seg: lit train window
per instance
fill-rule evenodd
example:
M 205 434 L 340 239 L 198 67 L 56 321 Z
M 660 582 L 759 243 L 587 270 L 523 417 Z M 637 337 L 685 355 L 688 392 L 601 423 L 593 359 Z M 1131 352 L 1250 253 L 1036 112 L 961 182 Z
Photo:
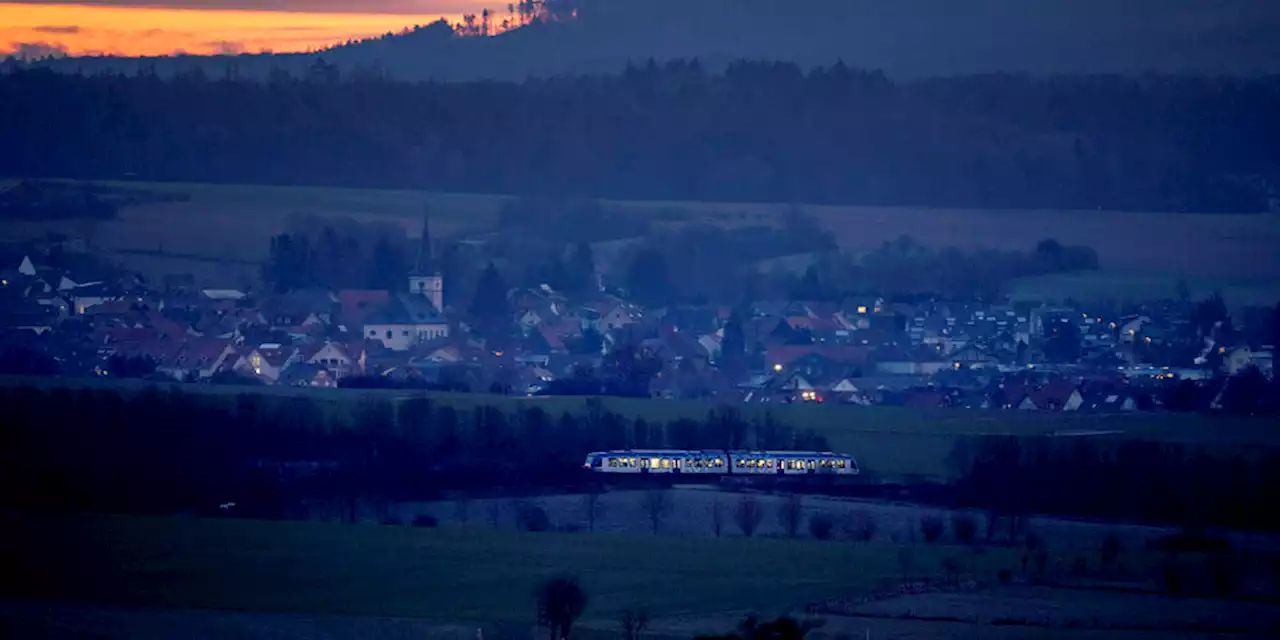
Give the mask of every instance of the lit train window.
M 845 468 L 845 460 L 842 459 L 838 461 L 838 467 L 841 468 Z

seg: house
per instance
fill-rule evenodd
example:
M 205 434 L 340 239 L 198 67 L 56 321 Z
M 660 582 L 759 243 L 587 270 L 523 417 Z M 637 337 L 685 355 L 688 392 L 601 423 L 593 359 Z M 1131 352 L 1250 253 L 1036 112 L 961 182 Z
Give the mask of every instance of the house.
M 246 374 L 251 374 L 272 383 L 278 381 L 284 370 L 297 361 L 299 353 L 296 349 L 275 343 L 268 343 L 249 350 L 237 360 L 233 366 L 233 370 Z
M 1119 338 L 1121 343 L 1132 343 L 1136 341 L 1138 334 L 1142 332 L 1143 326 L 1152 322 L 1150 317 L 1143 315 L 1141 316 L 1129 316 L 1121 319 L 1121 322 L 1118 327 L 1119 333 Z
M 50 307 L 27 301 L 10 305 L 6 304 L 4 309 L 0 309 L 0 329 L 9 329 L 21 331 L 29 331 L 38 335 L 47 333 L 52 331 L 57 321 L 58 316 Z
M 236 356 L 236 349 L 230 340 L 211 338 L 193 338 L 181 341 L 169 341 L 162 338 L 161 345 L 169 345 L 161 353 L 151 354 L 157 360 L 157 371 L 180 381 L 209 378 L 230 363 L 229 361 Z
M 344 377 L 352 375 L 358 375 L 362 372 L 358 360 L 352 356 L 346 347 L 339 343 L 327 342 L 322 344 L 314 345 L 304 348 L 300 358 L 303 363 L 323 368 L 335 381 Z
M 260 308 L 271 326 L 288 328 L 330 324 L 338 307 L 338 299 L 331 292 L 321 289 L 301 289 L 268 299 Z
M 418 343 L 449 336 L 449 326 L 446 320 L 437 313 L 430 299 L 422 296 L 399 294 L 390 298 L 387 308 L 369 318 L 362 329 L 362 334 L 366 339 L 379 341 L 386 347 L 394 351 L 406 351 Z
M 390 302 L 390 292 L 383 290 L 341 290 L 334 295 L 337 300 L 338 310 L 337 322 L 351 329 L 362 327 L 370 317 L 384 310 Z
M 1075 411 L 1080 408 L 1084 400 L 1077 385 L 1067 380 L 1059 379 L 1049 383 L 1032 393 L 1029 397 L 1037 408 L 1050 411 Z
M 596 330 L 602 333 L 608 333 L 626 326 L 639 322 L 643 315 L 640 311 L 625 304 L 617 304 L 602 313 L 596 324 Z
M 298 362 L 291 365 L 283 371 L 276 383 L 282 386 L 317 388 L 326 388 L 330 389 L 338 387 L 338 378 L 323 366 L 305 362 Z
M 954 368 L 954 363 L 937 354 L 937 350 L 926 347 L 916 350 L 893 346 L 887 346 L 875 350 L 872 355 L 875 371 L 881 374 L 904 375 L 932 375 L 948 368 Z
M 122 299 L 121 293 L 102 283 L 86 285 L 80 285 L 64 291 L 71 299 L 76 314 L 84 314 L 88 308 L 111 301 Z

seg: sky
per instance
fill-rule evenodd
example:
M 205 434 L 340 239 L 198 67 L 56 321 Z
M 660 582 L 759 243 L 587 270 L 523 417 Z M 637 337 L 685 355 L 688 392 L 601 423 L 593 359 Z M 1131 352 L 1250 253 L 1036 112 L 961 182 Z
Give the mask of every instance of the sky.
M 306 51 L 352 39 L 374 36 L 442 18 L 456 23 L 463 13 L 477 13 L 486 6 L 505 9 L 506 3 L 477 0 L 102 0 L 77 2 L 33 0 L 12 3 L 0 0 L 0 55 L 16 53 L 31 57 L 56 52 L 71 55 L 111 54 L 133 56 L 184 53 L 201 54 L 273 51 L 278 52 Z

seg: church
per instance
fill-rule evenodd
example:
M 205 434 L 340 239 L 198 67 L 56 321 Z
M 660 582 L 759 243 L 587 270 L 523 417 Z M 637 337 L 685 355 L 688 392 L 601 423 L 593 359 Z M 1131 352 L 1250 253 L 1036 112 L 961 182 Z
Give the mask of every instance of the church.
M 392 351 L 405 351 L 420 343 L 449 336 L 449 325 L 443 314 L 443 277 L 436 267 L 433 256 L 429 226 L 429 217 L 424 216 L 423 227 L 414 264 L 408 275 L 408 289 L 391 296 L 386 309 L 366 322 L 362 332 L 365 338 L 378 341 Z

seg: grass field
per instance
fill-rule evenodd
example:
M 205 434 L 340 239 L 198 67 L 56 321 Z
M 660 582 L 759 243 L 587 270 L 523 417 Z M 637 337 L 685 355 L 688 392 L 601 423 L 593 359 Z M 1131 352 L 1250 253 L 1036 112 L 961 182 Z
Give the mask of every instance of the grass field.
M 1266 604 L 1149 596 L 1136 584 L 1133 594 L 1014 585 L 960 593 L 925 593 L 857 603 L 859 595 L 890 590 L 903 579 L 898 551 L 907 545 L 757 538 L 662 535 L 523 533 L 477 526 L 429 530 L 394 526 L 119 516 L 61 516 L 0 513 L 6 543 L 0 550 L 0 632 L 19 631 L 25 637 L 394 638 L 473 638 L 475 627 L 484 627 L 486 637 L 535 637 L 533 589 L 542 580 L 565 572 L 578 575 L 590 598 L 575 638 L 614 638 L 622 610 L 644 606 L 655 616 L 649 637 L 667 639 L 732 629 L 747 611 L 769 616 L 800 612 L 810 602 L 849 602 L 851 615 L 823 614 L 826 624 L 813 638 L 861 637 L 870 629 L 880 638 L 1197 638 L 1226 637 L 1189 632 L 1198 625 L 1241 630 L 1276 629 L 1280 608 Z M 975 548 L 911 543 L 910 581 L 939 580 L 944 557 L 959 560 L 963 578 L 993 584 L 1000 569 L 1018 572 L 1021 550 L 998 547 Z M 1158 554 L 1130 551 L 1123 558 L 1130 574 L 1150 575 Z M 1137 633 L 1110 630 L 1106 627 L 1164 629 Z M 1052 560 L 1049 572 L 1066 576 L 1067 570 Z M 1000 620 L 1021 620 L 1025 626 L 1000 625 Z
M 1071 438 L 1084 437 L 1113 441 L 1136 439 L 1192 445 L 1213 452 L 1250 455 L 1280 446 L 1280 433 L 1267 418 L 1145 413 L 1121 414 L 1052 413 L 1005 410 L 924 409 L 895 407 L 859 407 L 835 405 L 753 405 L 736 405 L 747 420 L 769 414 L 797 429 L 809 429 L 825 436 L 833 450 L 854 454 L 868 478 L 884 480 L 911 478 L 949 478 L 953 472 L 946 461 L 957 442 L 987 435 L 1015 435 Z M 351 412 L 362 399 L 381 398 L 391 401 L 415 395 L 411 392 L 374 390 L 321 390 L 274 387 L 245 387 L 173 384 L 164 386 L 185 392 L 225 396 L 228 402 L 238 393 L 262 393 L 270 399 L 302 395 L 322 403 L 327 411 Z M 430 392 L 431 399 L 463 411 L 490 404 L 506 410 L 537 405 L 552 415 L 584 412 L 586 399 L 579 397 L 522 397 Z M 603 398 L 603 407 L 629 417 L 643 417 L 650 422 L 667 421 L 684 417 L 703 418 L 718 406 L 709 402 Z M 14 377 L 0 376 L 0 386 L 48 388 L 112 388 L 127 393 L 137 393 L 155 385 L 143 381 Z
M 533 590 L 537 582 L 565 571 L 579 575 L 591 598 L 584 620 L 612 621 L 625 607 L 646 606 L 660 616 L 676 616 L 753 609 L 780 612 L 807 602 L 864 593 L 900 574 L 894 546 L 839 544 L 787 540 L 598 534 L 529 534 L 485 529 L 429 530 L 390 526 L 165 518 L 0 515 L 8 543 L 0 547 L 0 564 L 8 568 L 0 579 L 0 596 L 132 606 L 402 616 L 450 621 L 533 622 Z M 919 573 L 932 575 L 948 548 L 921 547 L 914 553 Z M 992 573 L 998 560 L 1012 562 L 995 551 L 987 557 Z
M 842 247 L 856 252 L 874 249 L 904 234 L 927 246 L 983 247 L 1026 250 L 1045 238 L 1097 248 L 1103 268 L 1173 277 L 1182 272 L 1217 281 L 1248 279 L 1280 281 L 1280 214 L 1233 215 L 1161 214 L 1100 211 L 1013 211 L 948 210 L 911 207 L 804 206 L 804 210 L 828 226 Z M 409 234 L 417 234 L 424 204 L 431 208 L 433 229 L 442 236 L 489 227 L 507 196 L 432 193 L 412 191 L 234 185 L 101 182 L 107 186 L 123 186 L 190 195 L 190 202 L 127 207 L 117 220 L 90 225 L 77 221 L 53 223 L 0 222 L 0 230 L 9 238 L 36 237 L 53 230 L 79 239 L 91 234 L 94 245 L 128 266 L 151 269 L 186 268 L 212 279 L 230 278 L 197 260 L 146 261 L 121 251 L 142 250 L 253 261 L 264 257 L 270 236 L 285 229 L 291 217 L 304 213 L 402 225 Z M 791 204 L 605 201 L 606 210 L 644 212 L 677 209 L 722 225 L 777 221 Z

